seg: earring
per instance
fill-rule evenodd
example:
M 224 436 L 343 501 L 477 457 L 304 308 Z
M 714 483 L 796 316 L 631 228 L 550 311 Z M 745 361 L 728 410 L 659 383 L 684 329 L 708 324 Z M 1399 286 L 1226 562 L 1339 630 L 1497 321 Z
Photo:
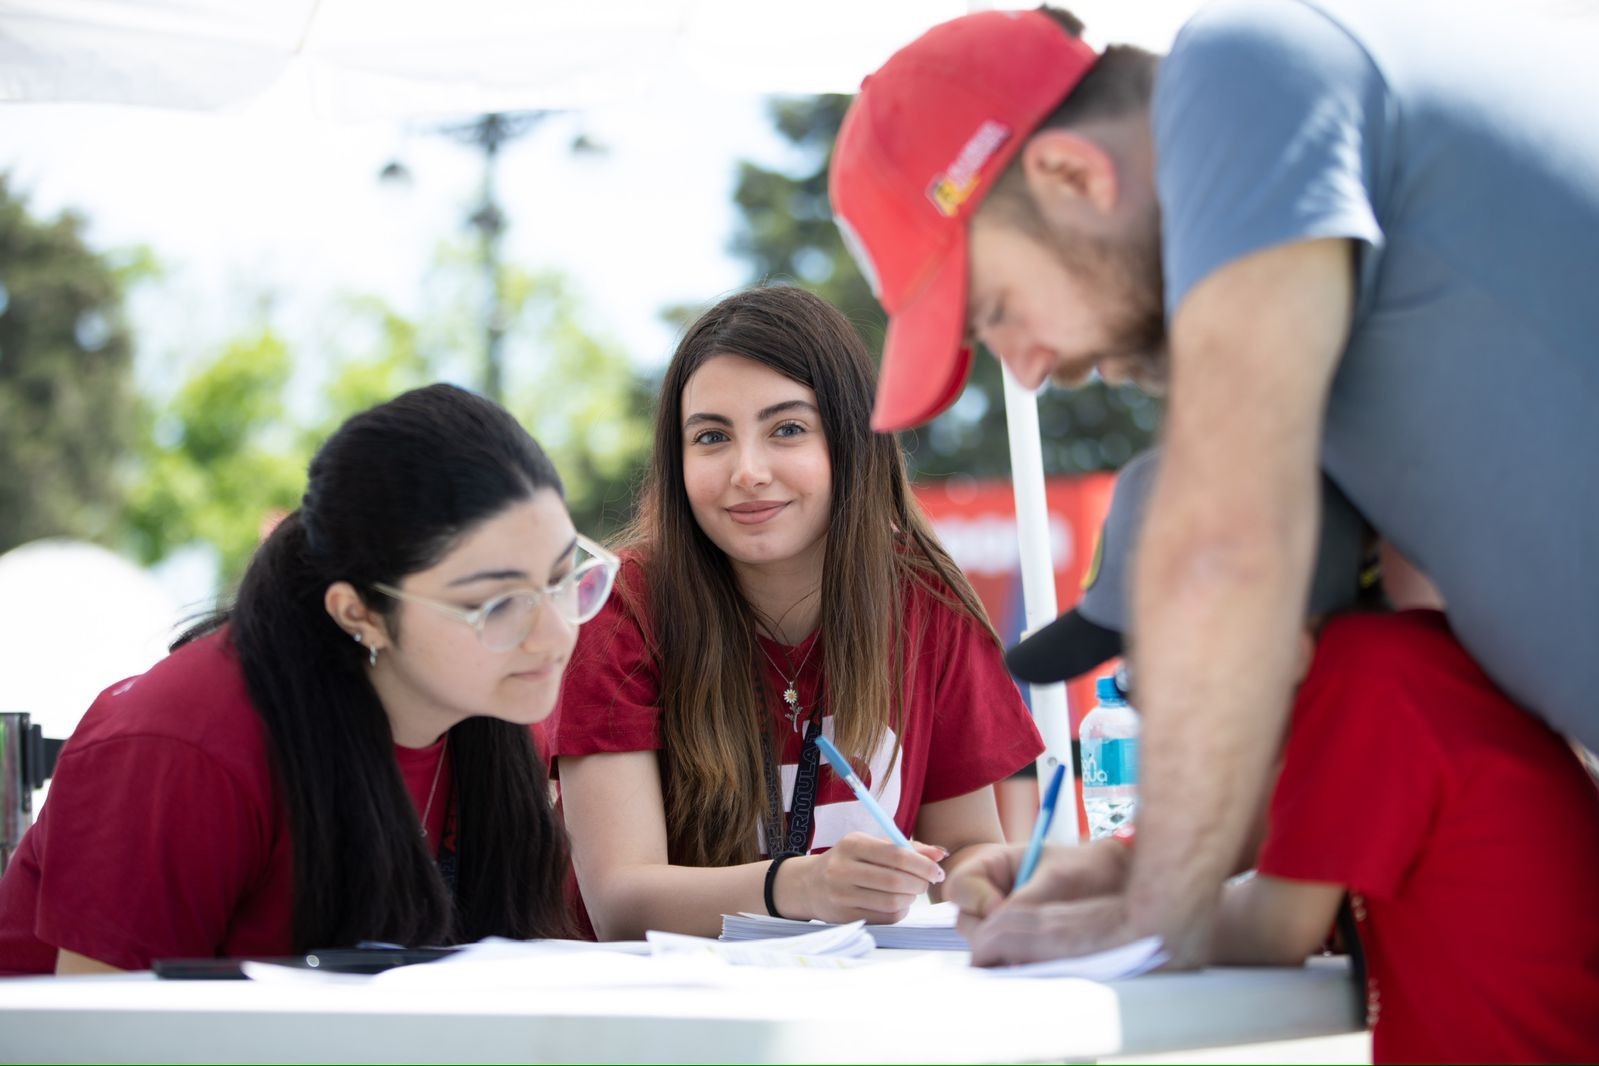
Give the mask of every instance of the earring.
M 368 650 L 369 654 L 369 664 L 374 667 L 377 665 L 379 649 L 375 646 L 369 646 Z M 363 643 L 363 638 L 360 632 L 356 632 L 351 635 L 356 643 Z

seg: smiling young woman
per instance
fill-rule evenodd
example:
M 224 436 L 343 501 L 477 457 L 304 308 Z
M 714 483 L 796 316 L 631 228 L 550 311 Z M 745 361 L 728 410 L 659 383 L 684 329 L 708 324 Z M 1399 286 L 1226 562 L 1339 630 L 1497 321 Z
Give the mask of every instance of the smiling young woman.
M 730 296 L 690 326 L 666 371 L 657 413 L 653 458 L 637 521 L 622 540 L 619 593 L 580 637 L 551 732 L 578 880 L 597 933 L 607 938 L 639 936 L 647 927 L 715 934 L 723 912 L 768 910 L 792 918 L 893 920 L 971 850 L 1003 839 L 990 786 L 1037 756 L 1043 744 L 1003 665 L 999 645 L 970 586 L 939 545 L 911 493 L 899 445 L 868 426 L 874 383 L 871 361 L 849 321 L 828 303 L 799 289 L 773 286 Z M 914 848 L 886 842 L 847 786 L 819 763 L 816 737 L 827 736 L 850 758 Z
M 564 933 L 571 919 L 563 894 L 567 851 L 528 727 L 550 714 L 580 625 L 607 599 L 618 561 L 575 534 L 556 471 L 532 437 L 502 408 L 461 390 L 440 385 L 408 393 L 348 420 L 313 459 L 302 504 L 268 536 L 248 569 L 233 609 L 198 625 L 151 671 L 111 688 L 98 699 L 63 752 L 48 802 L 0 884 L 0 972 L 146 968 L 160 957 L 284 954 L 373 940 L 408 945 L 448 944 L 495 934 L 523 938 Z

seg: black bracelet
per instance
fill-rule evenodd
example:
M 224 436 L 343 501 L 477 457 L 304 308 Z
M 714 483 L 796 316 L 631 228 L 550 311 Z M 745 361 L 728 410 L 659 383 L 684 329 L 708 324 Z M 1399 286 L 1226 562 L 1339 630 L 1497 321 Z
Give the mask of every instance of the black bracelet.
M 777 908 L 774 897 L 775 882 L 778 868 L 786 860 L 797 856 L 791 852 L 778 855 L 772 859 L 765 876 L 764 898 L 767 910 L 769 915 L 776 918 L 783 918 Z

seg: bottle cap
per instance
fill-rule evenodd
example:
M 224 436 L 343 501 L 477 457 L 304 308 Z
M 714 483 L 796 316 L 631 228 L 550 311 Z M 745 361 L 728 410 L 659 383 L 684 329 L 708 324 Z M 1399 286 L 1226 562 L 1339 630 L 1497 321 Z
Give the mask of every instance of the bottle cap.
M 1098 678 L 1096 684 L 1096 697 L 1101 704 L 1108 705 L 1124 704 L 1125 700 L 1113 675 L 1107 675 Z

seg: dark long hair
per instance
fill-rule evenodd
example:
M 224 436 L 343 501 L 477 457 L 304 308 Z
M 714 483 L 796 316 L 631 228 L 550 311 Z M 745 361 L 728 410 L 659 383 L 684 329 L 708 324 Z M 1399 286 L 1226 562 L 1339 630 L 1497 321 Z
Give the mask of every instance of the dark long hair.
M 394 756 L 389 720 L 362 666 L 366 651 L 336 624 L 324 608 L 325 591 L 333 582 L 350 581 L 368 607 L 393 623 L 394 602 L 371 589 L 374 583 L 399 584 L 406 575 L 430 567 L 475 526 L 543 489 L 563 492 L 557 472 L 535 440 L 501 407 L 457 388 L 433 384 L 351 417 L 324 443 L 312 461 L 303 502 L 261 545 L 244 576 L 234 608 L 185 635 L 189 639 L 228 620 L 254 707 L 266 725 L 276 776 L 288 809 L 294 864 L 294 942 L 296 951 L 351 944 L 366 939 L 413 945 L 471 941 L 489 935 L 529 938 L 570 932 L 564 889 L 567 854 L 564 834 L 552 811 L 546 776 L 526 727 L 483 717 L 471 717 L 449 730 L 457 811 L 457 884 L 453 898 L 418 832 L 417 817 Z
M 735 354 L 758 362 L 813 390 L 828 445 L 832 486 L 821 594 L 824 682 L 841 751 L 864 762 L 892 728 L 902 736 L 904 677 L 904 591 L 914 582 L 993 632 L 973 589 L 937 541 L 910 488 L 902 452 L 896 440 L 869 428 L 876 374 L 865 346 L 845 316 L 824 300 L 796 287 L 753 288 L 723 300 L 688 328 L 666 371 L 657 408 L 653 455 L 638 515 L 623 542 L 645 562 L 649 603 L 629 606 L 649 617 L 648 633 L 660 668 L 669 849 L 673 863 L 722 866 L 756 858 L 754 830 L 766 808 L 761 730 L 775 728 L 759 692 L 755 623 L 726 556 L 700 528 L 691 511 L 683 476 L 682 392 L 690 377 L 713 355 Z

